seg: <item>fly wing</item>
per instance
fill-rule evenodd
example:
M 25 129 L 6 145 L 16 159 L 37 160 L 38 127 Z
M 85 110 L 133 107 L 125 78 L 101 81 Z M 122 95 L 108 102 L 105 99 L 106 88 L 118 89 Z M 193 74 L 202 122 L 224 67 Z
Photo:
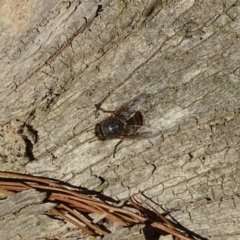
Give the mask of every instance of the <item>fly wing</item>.
M 140 107 L 143 103 L 148 95 L 147 93 L 142 93 L 133 98 L 130 102 L 126 103 L 119 108 L 114 115 L 120 118 L 121 120 L 126 121 L 132 117 L 139 109 Z
M 146 138 L 150 138 L 155 137 L 161 134 L 161 132 L 160 130 L 156 128 L 152 128 L 144 126 L 136 125 L 128 125 L 124 127 L 124 136 L 127 137 L 133 137 Z

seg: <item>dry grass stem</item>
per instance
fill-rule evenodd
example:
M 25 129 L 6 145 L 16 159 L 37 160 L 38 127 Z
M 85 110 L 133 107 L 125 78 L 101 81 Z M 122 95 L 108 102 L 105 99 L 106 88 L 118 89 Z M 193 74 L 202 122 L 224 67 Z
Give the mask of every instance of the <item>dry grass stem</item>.
M 9 196 L 15 193 L 30 189 L 34 189 L 39 191 L 48 192 L 44 202 L 53 202 L 57 204 L 57 206 L 46 213 L 47 215 L 61 218 L 73 224 L 83 231 L 83 234 L 90 235 L 100 235 L 105 236 L 111 232 L 105 229 L 107 228 L 103 222 L 112 221 L 124 227 L 129 227 L 136 224 L 148 224 L 154 228 L 170 234 L 183 240 L 190 240 L 192 239 L 182 233 L 175 228 L 173 224 L 162 215 L 154 208 L 145 202 L 145 203 L 153 212 L 142 207 L 143 200 L 137 196 L 139 202 L 135 200 L 136 196 L 128 199 L 128 203 L 127 208 L 124 206 L 119 207 L 102 200 L 99 198 L 94 197 L 74 188 L 70 189 L 59 182 L 33 176 L 8 172 L 0 172 L 0 192 Z M 91 214 L 98 214 L 101 219 L 101 221 L 94 220 Z

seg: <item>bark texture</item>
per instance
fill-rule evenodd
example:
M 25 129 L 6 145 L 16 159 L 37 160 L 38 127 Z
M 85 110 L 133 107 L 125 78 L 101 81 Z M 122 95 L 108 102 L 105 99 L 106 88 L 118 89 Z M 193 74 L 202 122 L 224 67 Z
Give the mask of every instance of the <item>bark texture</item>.
M 109 186 L 102 193 L 117 199 L 123 199 L 140 191 L 154 203 L 166 209 L 174 219 L 200 239 L 224 240 L 228 239 L 235 240 L 240 238 L 240 173 L 239 169 L 240 151 L 240 49 L 239 45 L 240 31 L 240 0 L 216 0 L 204 1 L 190 0 L 106 1 L 64 1 L 10 0 L 1 2 L 0 7 L 1 37 L 0 66 L 1 70 L 0 95 L 0 162 L 1 170 L 20 172 L 60 179 L 74 185 L 95 189 L 105 180 Z M 138 94 L 146 91 L 152 95 L 143 116 L 146 124 L 162 130 L 162 135 L 150 140 L 129 140 L 120 145 L 115 159 L 111 155 L 117 140 L 88 142 L 94 139 L 93 133 L 86 130 L 105 118 L 105 114 L 96 115 L 94 105 L 100 102 L 107 96 L 103 106 L 107 109 L 115 109 Z M 59 234 L 59 229 L 54 228 L 49 233 L 49 224 L 42 228 L 43 233 L 39 238 L 49 238 Z M 25 239 L 37 239 L 33 226 L 21 220 L 22 228 L 28 230 L 29 236 Z M 58 220 L 54 224 L 62 224 Z

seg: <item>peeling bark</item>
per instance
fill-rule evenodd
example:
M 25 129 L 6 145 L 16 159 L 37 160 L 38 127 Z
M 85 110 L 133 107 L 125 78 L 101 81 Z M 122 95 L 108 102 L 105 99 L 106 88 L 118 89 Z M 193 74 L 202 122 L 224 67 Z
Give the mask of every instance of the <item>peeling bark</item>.
M 192 0 L 180 1 L 175 0 L 125 1 L 33 1 L 11 0 L 2 3 L 0 8 L 1 38 L 0 137 L 0 158 L 1 170 L 13 171 L 60 179 L 74 185 L 95 189 L 105 181 L 109 184 L 103 191 L 105 195 L 118 199 L 123 199 L 140 191 L 155 204 L 164 208 L 186 230 L 192 232 L 197 239 L 238 239 L 240 234 L 239 228 L 240 216 L 240 178 L 239 174 L 240 144 L 240 52 L 239 43 L 240 21 L 240 1 L 196 1 Z M 108 96 L 103 104 L 106 109 L 115 109 L 141 92 L 151 93 L 151 99 L 144 113 L 145 124 L 161 129 L 163 135 L 149 140 L 129 140 L 120 145 L 115 159 L 111 158 L 114 146 L 118 140 L 88 142 L 95 139 L 93 132 L 86 131 L 104 118 L 105 114 L 96 115 L 94 106 Z M 45 239 L 53 237 L 47 227 L 42 229 Z M 37 239 L 30 231 L 28 239 Z M 26 223 L 22 221 L 22 228 L 26 228 Z

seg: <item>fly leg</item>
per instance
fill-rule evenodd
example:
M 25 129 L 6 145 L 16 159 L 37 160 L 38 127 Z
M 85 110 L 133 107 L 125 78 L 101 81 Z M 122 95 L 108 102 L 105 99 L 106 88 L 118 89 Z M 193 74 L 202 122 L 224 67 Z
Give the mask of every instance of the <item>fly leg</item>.
M 118 146 L 123 142 L 124 138 L 123 138 L 115 145 L 113 153 L 113 158 L 115 158 L 115 154 Z
M 95 104 L 96 110 L 96 112 L 100 110 L 105 113 L 114 113 L 117 111 L 112 111 L 106 110 L 101 107 L 102 103 L 109 97 L 110 93 L 100 102 L 101 103 Z

